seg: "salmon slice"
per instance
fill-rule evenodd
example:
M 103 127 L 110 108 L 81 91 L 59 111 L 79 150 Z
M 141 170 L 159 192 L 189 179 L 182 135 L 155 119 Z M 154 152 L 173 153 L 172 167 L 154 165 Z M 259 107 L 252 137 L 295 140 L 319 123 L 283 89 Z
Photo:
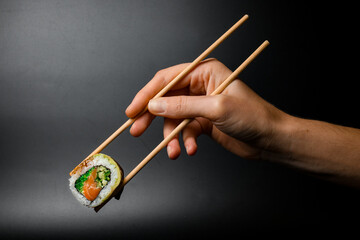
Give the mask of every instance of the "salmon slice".
M 94 168 L 91 173 L 87 180 L 84 182 L 83 189 L 84 196 L 89 200 L 91 201 L 95 200 L 101 190 L 101 188 L 97 187 L 96 181 L 95 180 L 97 176 L 97 172 L 96 168 Z

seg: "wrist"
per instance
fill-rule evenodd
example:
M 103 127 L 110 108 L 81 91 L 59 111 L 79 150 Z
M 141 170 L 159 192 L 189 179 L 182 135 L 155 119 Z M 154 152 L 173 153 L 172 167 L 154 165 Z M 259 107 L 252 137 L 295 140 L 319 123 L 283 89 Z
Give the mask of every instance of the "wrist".
M 260 159 L 264 160 L 268 160 L 280 162 L 287 161 L 292 158 L 291 154 L 292 136 L 296 128 L 297 123 L 299 120 L 299 118 L 290 115 L 286 113 L 279 110 L 280 112 L 271 122 L 268 133 L 263 142 L 261 149 Z

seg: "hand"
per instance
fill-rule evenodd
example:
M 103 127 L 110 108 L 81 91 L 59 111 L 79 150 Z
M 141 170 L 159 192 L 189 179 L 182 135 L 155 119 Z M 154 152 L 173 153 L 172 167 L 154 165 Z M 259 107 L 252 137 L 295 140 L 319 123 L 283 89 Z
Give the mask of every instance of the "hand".
M 189 155 L 195 154 L 197 150 L 196 140 L 198 136 L 205 133 L 212 137 L 216 141 L 230 151 L 244 158 L 259 158 L 262 150 L 268 145 L 277 126 L 281 120 L 286 114 L 276 108 L 261 98 L 240 80 L 235 80 L 220 95 L 208 96 L 231 74 L 231 70 L 215 59 L 209 59 L 204 61 L 177 84 L 163 97 L 149 101 L 165 86 L 183 70 L 189 64 L 181 64 L 159 71 L 147 85 L 139 91 L 125 112 L 130 119 L 138 114 L 148 105 L 149 110 L 135 121 L 129 132 L 134 136 L 139 136 L 144 132 L 156 115 L 164 117 L 164 138 L 185 118 L 195 118 L 192 122 L 181 132 L 186 150 Z M 169 142 L 167 149 L 170 159 L 175 159 L 181 154 L 178 136 Z
M 271 160 L 316 174 L 327 179 L 352 185 L 360 186 L 360 147 L 360 129 L 351 128 L 314 120 L 309 120 L 291 116 L 279 110 L 261 98 L 240 80 L 234 80 L 220 95 L 209 96 L 232 72 L 218 61 L 213 59 L 209 59 L 203 62 L 182 80 L 164 97 L 156 99 L 150 101 L 164 86 L 178 75 L 188 64 L 181 64 L 159 71 L 154 77 L 135 97 L 125 112 L 131 118 L 138 114 L 148 105 L 149 112 L 145 113 L 135 121 L 130 131 L 132 135 L 137 136 L 141 135 L 151 123 L 155 116 L 164 116 L 164 134 L 165 138 L 183 118 L 195 118 L 183 131 L 182 136 L 186 150 L 189 155 L 195 154 L 197 149 L 196 138 L 203 133 L 207 134 L 227 149 L 243 158 Z M 170 158 L 175 159 L 180 155 L 179 139 L 177 137 L 168 143 L 168 154 Z

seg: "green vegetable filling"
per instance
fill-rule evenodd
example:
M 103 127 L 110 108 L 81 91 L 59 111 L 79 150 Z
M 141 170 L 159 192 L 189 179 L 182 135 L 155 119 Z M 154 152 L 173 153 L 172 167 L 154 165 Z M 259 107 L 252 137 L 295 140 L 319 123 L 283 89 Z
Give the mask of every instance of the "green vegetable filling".
M 105 187 L 110 180 L 110 177 L 111 173 L 109 169 L 103 166 L 96 166 L 98 167 L 93 167 L 91 168 L 85 173 L 78 178 L 75 182 L 75 188 L 81 193 L 83 192 L 83 188 L 84 184 L 88 178 L 91 174 L 94 169 L 97 171 L 97 176 L 95 180 L 97 185 L 97 187 L 101 188 Z
M 88 178 L 90 175 L 92 171 L 95 167 L 93 167 L 90 169 L 85 173 L 78 178 L 75 183 L 75 187 L 81 194 L 83 191 L 83 187 L 84 183 Z
M 97 187 L 99 187 L 103 188 L 110 180 L 110 174 L 111 174 L 110 170 L 103 166 L 99 166 L 97 169 L 97 176 L 95 180 L 97 184 Z

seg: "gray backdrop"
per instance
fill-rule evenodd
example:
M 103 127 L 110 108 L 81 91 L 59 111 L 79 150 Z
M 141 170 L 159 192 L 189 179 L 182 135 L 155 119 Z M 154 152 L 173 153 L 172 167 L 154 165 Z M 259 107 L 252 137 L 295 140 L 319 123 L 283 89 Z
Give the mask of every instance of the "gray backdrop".
M 322 234 L 346 225 L 346 232 L 353 227 L 351 219 L 360 214 L 358 190 L 330 183 L 286 167 L 264 162 L 244 160 L 224 150 L 205 136 L 199 137 L 199 150 L 196 156 L 190 158 L 183 153 L 177 161 L 169 161 L 164 150 L 157 156 L 125 187 L 120 201 L 112 200 L 98 213 L 79 204 L 68 189 L 69 172 L 127 119 L 124 111 L 137 91 L 149 81 L 157 70 L 194 59 L 244 14 L 249 14 L 249 20 L 216 50 L 212 54 L 231 69 L 235 69 L 263 40 L 268 39 L 272 45 L 241 74 L 240 78 L 267 100 L 284 110 L 297 116 L 318 119 L 359 128 L 359 117 L 355 116 L 358 103 L 357 89 L 353 87 L 357 61 L 348 59 L 348 53 L 357 53 L 354 36 L 357 26 L 351 13 L 355 6 L 330 4 L 314 7 L 311 2 L 267 1 L 130 1 L 45 1 L 0 1 L 0 126 L 1 168 L 0 195 L 0 236 L 16 237 L 89 238 L 109 237 L 116 234 L 120 238 L 184 238 L 197 235 L 202 237 L 267 233 L 308 233 L 315 230 Z M 126 131 L 103 151 L 117 160 L 128 174 L 162 139 L 162 119 L 156 119 L 148 131 L 141 138 L 134 138 Z

